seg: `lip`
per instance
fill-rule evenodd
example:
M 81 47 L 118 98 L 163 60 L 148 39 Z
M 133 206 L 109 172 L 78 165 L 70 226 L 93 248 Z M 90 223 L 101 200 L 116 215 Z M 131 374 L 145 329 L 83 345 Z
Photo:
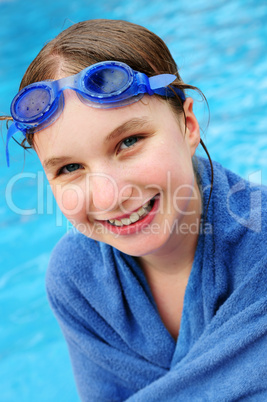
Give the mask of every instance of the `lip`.
M 154 204 L 150 212 L 142 219 L 136 222 L 129 225 L 123 226 L 115 226 L 110 224 L 106 221 L 97 221 L 107 228 L 110 232 L 121 235 L 128 235 L 140 232 L 142 228 L 142 227 L 146 226 L 150 224 L 154 218 L 158 209 L 159 201 L 160 196 L 157 196 L 155 200 Z

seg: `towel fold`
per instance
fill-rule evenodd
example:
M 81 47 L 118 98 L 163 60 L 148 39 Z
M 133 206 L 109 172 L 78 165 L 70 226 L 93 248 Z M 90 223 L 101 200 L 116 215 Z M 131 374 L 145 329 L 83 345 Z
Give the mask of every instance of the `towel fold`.
M 47 273 L 47 292 L 50 303 L 67 341 L 78 391 L 82 401 L 185 401 L 232 401 L 236 400 L 267 401 L 267 238 L 267 223 L 266 219 L 267 189 L 253 185 L 214 162 L 214 188 L 206 221 L 202 225 L 194 261 L 185 294 L 181 324 L 177 343 L 171 336 L 162 322 L 143 272 L 135 259 L 103 243 L 93 241 L 74 230 L 64 236 L 53 251 Z M 196 165 L 204 206 L 207 202 L 210 182 L 210 168 L 207 159 L 198 158 Z

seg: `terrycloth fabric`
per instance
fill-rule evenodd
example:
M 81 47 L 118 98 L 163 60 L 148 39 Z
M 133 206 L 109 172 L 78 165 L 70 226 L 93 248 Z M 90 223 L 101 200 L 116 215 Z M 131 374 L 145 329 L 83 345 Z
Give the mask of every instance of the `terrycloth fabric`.
M 68 233 L 57 245 L 52 255 L 47 275 L 47 289 L 50 302 L 67 341 L 79 394 L 83 401 L 160 401 L 263 401 L 267 401 L 267 286 L 266 219 L 267 189 L 253 186 L 215 163 L 214 188 L 206 223 L 200 236 L 192 269 L 185 295 L 181 326 L 177 343 L 172 338 L 162 323 L 148 285 L 141 269 L 134 259 L 109 246 L 89 239 L 75 231 Z M 207 160 L 199 158 L 198 169 L 201 179 L 200 187 L 206 204 L 209 191 L 210 169 Z

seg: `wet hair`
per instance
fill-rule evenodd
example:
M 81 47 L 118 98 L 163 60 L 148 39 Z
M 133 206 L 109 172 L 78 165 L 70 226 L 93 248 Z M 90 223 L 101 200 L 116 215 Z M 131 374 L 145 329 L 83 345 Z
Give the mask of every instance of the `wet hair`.
M 144 73 L 149 77 L 155 75 L 163 73 L 175 74 L 177 78 L 171 85 L 177 87 L 185 93 L 186 90 L 194 90 L 199 92 L 206 101 L 206 98 L 198 88 L 184 83 L 179 74 L 177 66 L 168 48 L 162 39 L 144 27 L 126 21 L 120 20 L 94 19 L 80 22 L 71 26 L 62 32 L 56 37 L 45 45 L 37 56 L 29 66 L 21 82 L 20 90 L 26 86 L 32 83 L 49 79 L 58 79 L 64 76 L 72 75 L 93 64 L 103 61 L 114 60 L 126 63 L 134 70 Z M 177 96 L 166 99 L 177 116 L 184 115 L 183 101 Z M 27 148 L 26 141 L 32 148 L 34 134 L 29 131 L 21 144 L 25 148 Z M 200 141 L 207 154 L 210 161 L 210 157 L 202 140 Z M 12 120 L 6 116 L 1 118 L 3 120 Z

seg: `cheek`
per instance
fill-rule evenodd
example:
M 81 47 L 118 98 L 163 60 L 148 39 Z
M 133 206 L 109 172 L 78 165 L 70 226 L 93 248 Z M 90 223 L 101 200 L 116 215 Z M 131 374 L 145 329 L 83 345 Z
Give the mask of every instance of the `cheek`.
M 160 144 L 149 153 L 146 153 L 134 166 L 131 171 L 132 177 L 138 178 L 139 183 L 152 186 L 161 186 L 164 188 L 172 182 L 173 191 L 175 190 L 174 186 L 178 186 L 185 184 L 192 185 L 194 175 L 193 173 L 192 160 L 183 140 L 179 142 L 174 142 L 166 144 Z
M 86 199 L 85 194 L 82 188 L 76 185 L 66 186 L 65 187 L 59 186 L 52 186 L 52 190 L 58 205 L 60 209 L 67 219 L 81 219 L 85 212 L 86 204 Z
M 190 201 L 196 198 L 197 196 L 194 184 L 194 174 L 191 157 L 183 142 L 182 140 L 179 144 L 173 142 L 173 147 L 163 147 L 158 149 L 146 158 L 146 163 L 137 165 L 133 175 L 139 180 L 139 184 L 150 190 L 151 193 L 157 192 L 162 193 L 162 199 L 160 207 L 163 214 L 168 210 L 171 216 L 175 210 L 179 215 L 188 214 L 192 213 L 188 210 Z

